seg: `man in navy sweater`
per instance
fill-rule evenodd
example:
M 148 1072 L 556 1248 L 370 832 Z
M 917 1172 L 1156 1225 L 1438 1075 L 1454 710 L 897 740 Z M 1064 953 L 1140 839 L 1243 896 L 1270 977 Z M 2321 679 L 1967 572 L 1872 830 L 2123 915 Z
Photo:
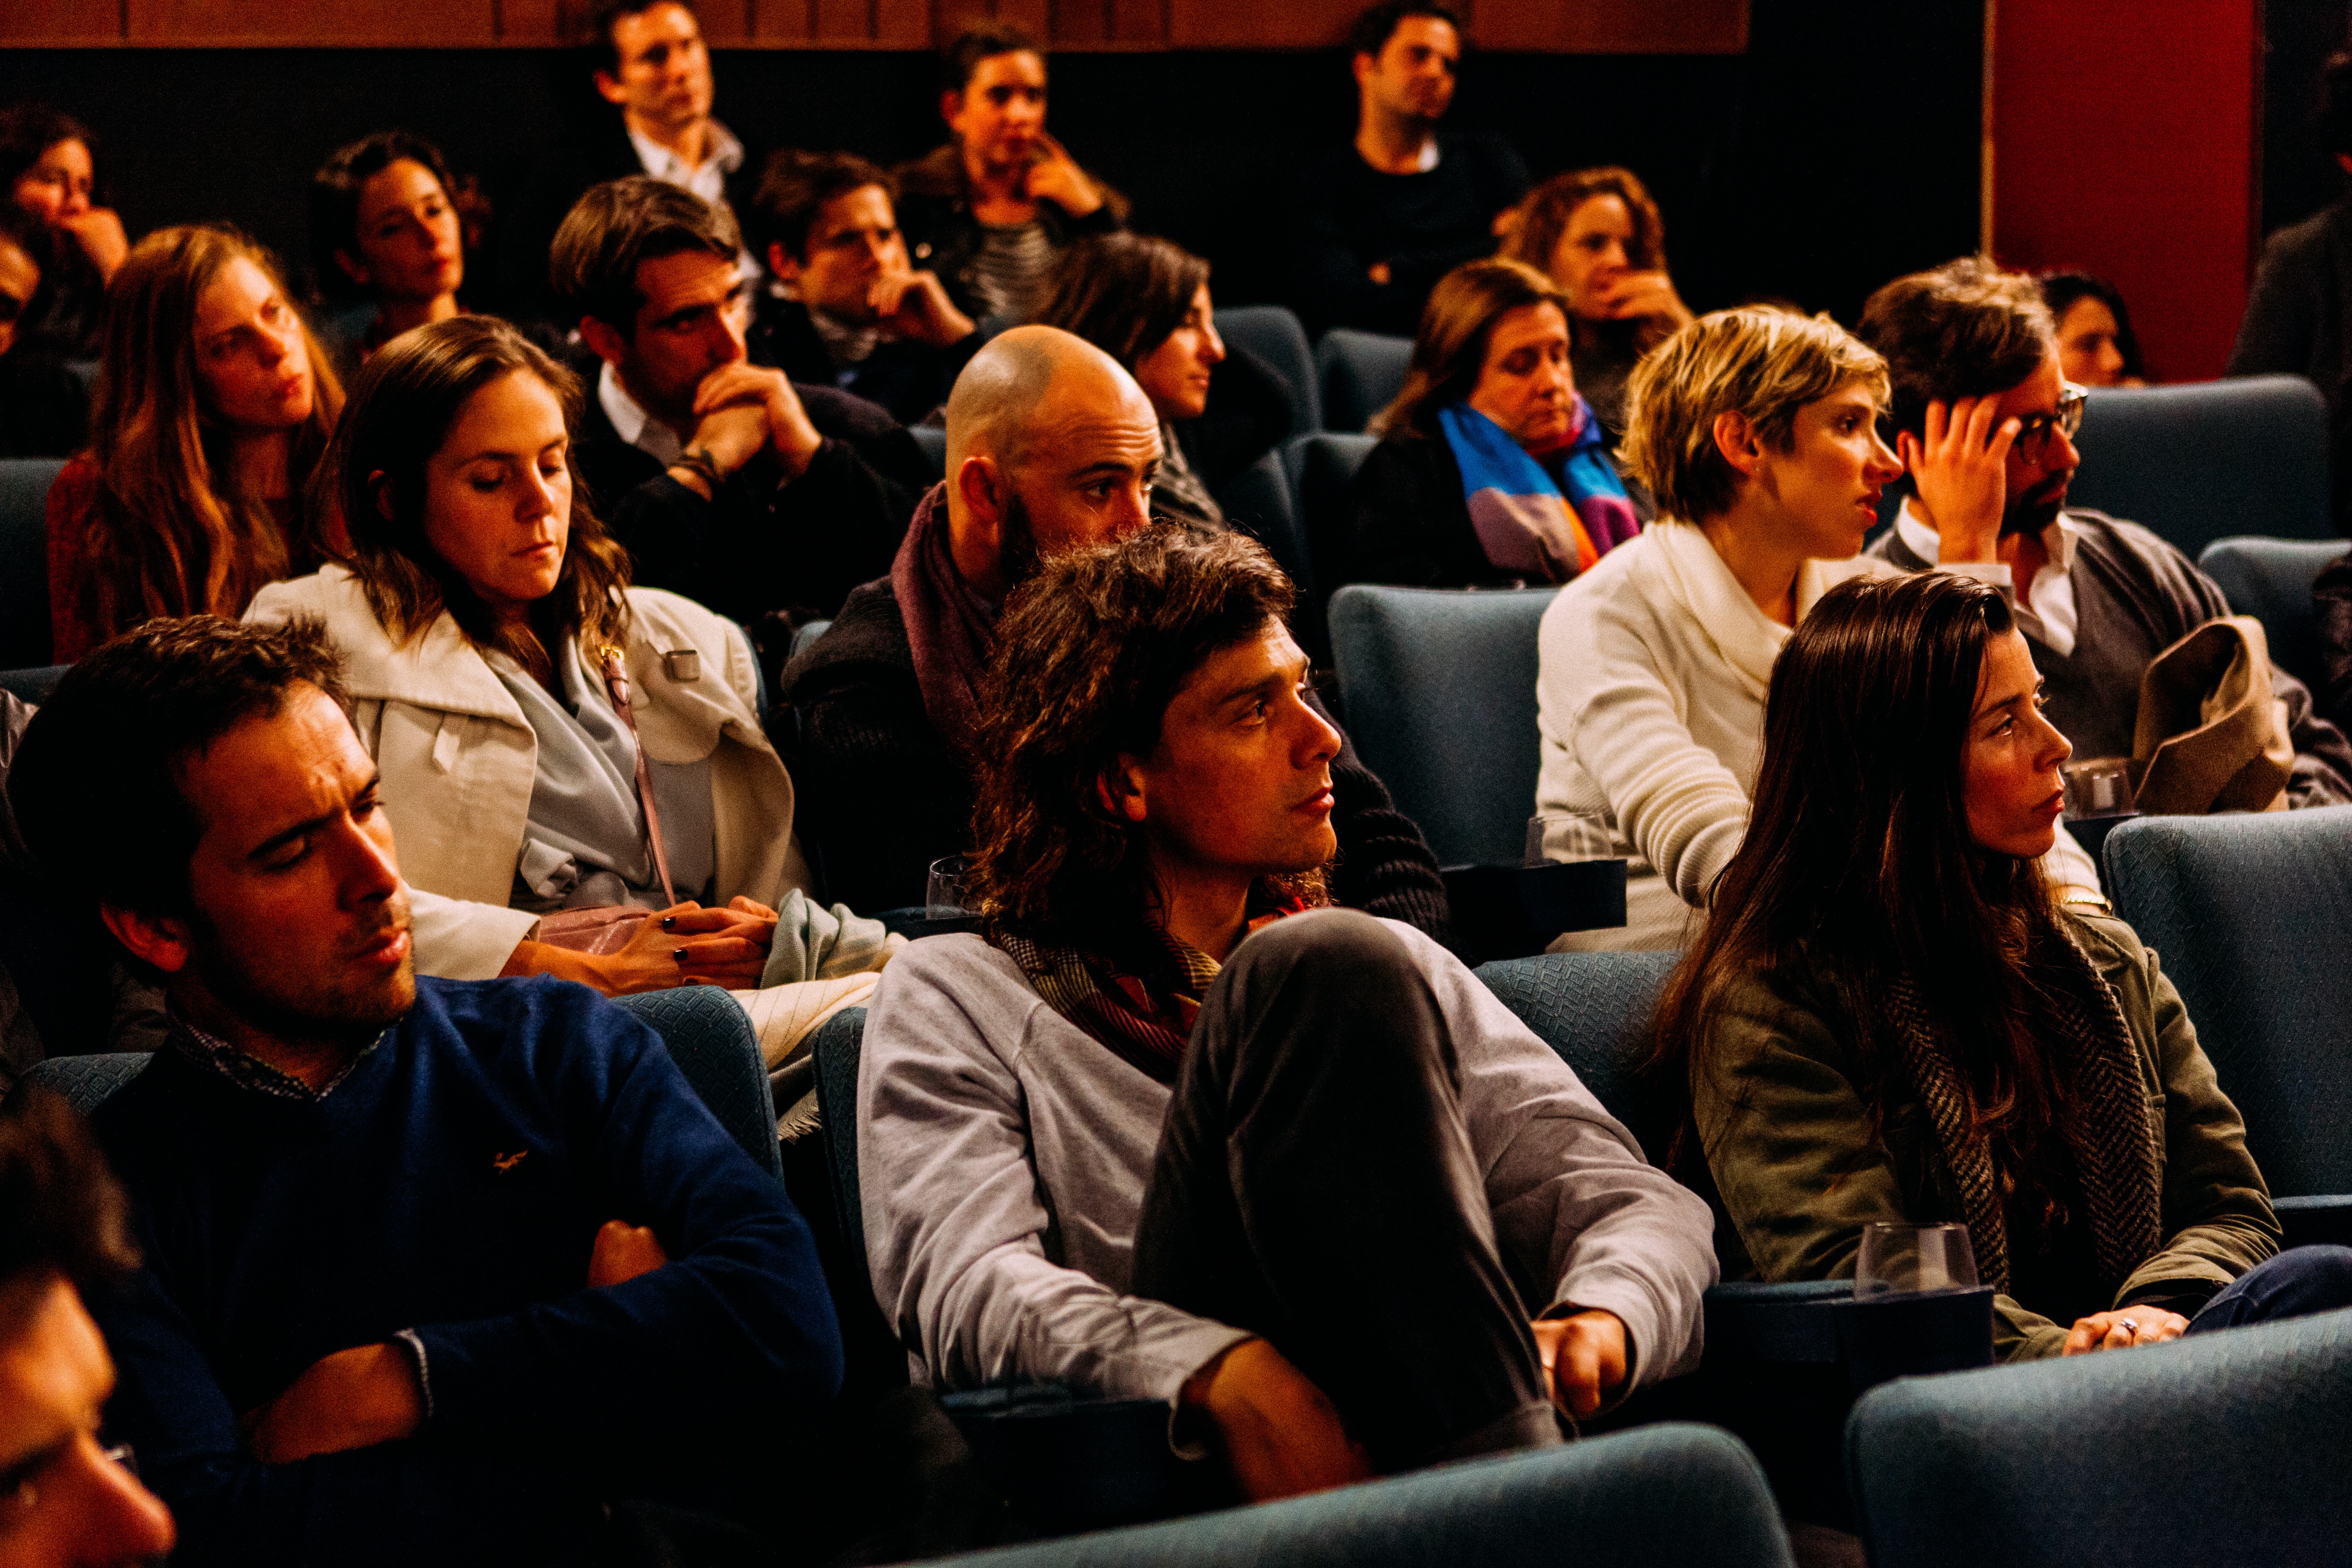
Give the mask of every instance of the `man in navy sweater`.
M 648 1028 L 585 989 L 549 980 L 449 983 L 412 976 L 406 898 L 371 761 L 345 716 L 334 657 L 316 627 L 257 630 L 205 617 L 150 623 L 79 664 L 28 731 L 9 789 L 27 840 L 45 867 L 95 892 L 107 931 L 163 980 L 174 1026 L 170 1046 L 93 1121 L 132 1198 L 146 1268 L 121 1297 L 92 1303 L 121 1370 L 107 1424 L 180 1521 L 180 1563 L 577 1563 L 596 1555 L 611 1504 L 637 1500 L 737 1521 L 792 1499 L 786 1478 L 839 1386 L 843 1352 L 810 1236 L 782 1191 L 719 1127 Z

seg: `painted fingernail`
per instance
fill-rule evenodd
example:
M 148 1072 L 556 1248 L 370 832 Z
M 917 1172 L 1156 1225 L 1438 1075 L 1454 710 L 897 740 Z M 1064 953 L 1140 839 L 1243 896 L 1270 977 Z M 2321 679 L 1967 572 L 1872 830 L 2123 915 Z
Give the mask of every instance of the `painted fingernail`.
M 672 956 L 674 961 L 681 964 L 685 962 L 688 955 L 688 950 L 682 947 L 673 951 Z
M 663 916 L 660 921 L 661 929 L 667 931 L 675 931 L 677 922 L 675 916 Z

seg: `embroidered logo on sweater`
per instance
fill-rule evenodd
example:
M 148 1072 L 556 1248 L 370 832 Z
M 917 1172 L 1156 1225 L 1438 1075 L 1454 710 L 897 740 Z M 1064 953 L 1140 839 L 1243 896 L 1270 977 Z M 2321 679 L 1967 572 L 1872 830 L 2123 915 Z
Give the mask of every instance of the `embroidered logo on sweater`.
M 527 1149 L 511 1154 L 494 1154 L 492 1163 L 495 1170 L 500 1173 L 509 1172 L 517 1166 L 526 1156 L 530 1151 Z

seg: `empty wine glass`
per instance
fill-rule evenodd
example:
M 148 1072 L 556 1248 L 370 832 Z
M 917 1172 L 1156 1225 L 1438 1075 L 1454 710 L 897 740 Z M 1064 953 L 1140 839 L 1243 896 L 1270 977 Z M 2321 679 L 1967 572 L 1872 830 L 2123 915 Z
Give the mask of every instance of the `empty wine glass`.
M 1888 1294 L 1969 1289 L 1978 1286 L 1979 1279 L 1968 1229 L 1961 1224 L 1916 1225 L 1876 1222 L 1864 1227 L 1856 1268 L 1853 1296 L 1862 1300 Z
M 927 878 L 926 915 L 927 920 L 956 919 L 978 912 L 969 907 L 966 879 L 966 858 L 961 854 L 940 858 L 930 865 Z

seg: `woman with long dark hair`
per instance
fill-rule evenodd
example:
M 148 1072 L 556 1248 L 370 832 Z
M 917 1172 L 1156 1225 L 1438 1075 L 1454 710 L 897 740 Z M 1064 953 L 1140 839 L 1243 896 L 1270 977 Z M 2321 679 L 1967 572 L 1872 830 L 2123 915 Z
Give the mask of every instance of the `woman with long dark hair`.
M 2131 930 L 2092 894 L 2054 895 L 2039 863 L 2053 843 L 2070 743 L 2043 719 L 2031 654 L 2000 591 L 1965 577 L 1927 574 L 1848 582 L 1826 593 L 1797 627 L 1774 668 L 1748 829 L 1717 884 L 1708 921 L 1660 999 L 1656 1047 L 1661 1068 L 1689 1088 L 1684 1163 L 1703 1158 L 1720 1200 L 1717 1242 L 1726 1279 L 1808 1279 L 1852 1277 L 1864 1228 L 1874 1222 L 1967 1225 L 1981 1279 L 1995 1287 L 1995 1351 L 2010 1360 L 2159 1342 L 2190 1331 L 2352 1303 L 2352 1248 L 2278 1249 L 2281 1232 L 2235 1110 L 2218 1083 L 2177 992 Z
M 89 417 L 91 447 L 62 469 L 47 500 L 47 529 L 54 652 L 67 663 L 118 633 L 154 616 L 208 613 L 236 618 L 262 584 L 312 569 L 341 550 L 340 524 L 310 499 L 310 481 L 342 405 L 341 388 L 288 295 L 280 271 L 268 252 L 235 230 L 209 225 L 159 229 L 134 247 L 117 275 Z
M 106 205 L 92 134 L 79 120 L 46 105 L 32 102 L 0 111 L 0 184 L 12 204 L 46 225 L 52 234 L 55 270 L 46 310 L 31 330 L 47 349 L 68 359 L 85 359 L 100 353 L 109 285 L 126 258 L 131 245 L 119 215 Z

